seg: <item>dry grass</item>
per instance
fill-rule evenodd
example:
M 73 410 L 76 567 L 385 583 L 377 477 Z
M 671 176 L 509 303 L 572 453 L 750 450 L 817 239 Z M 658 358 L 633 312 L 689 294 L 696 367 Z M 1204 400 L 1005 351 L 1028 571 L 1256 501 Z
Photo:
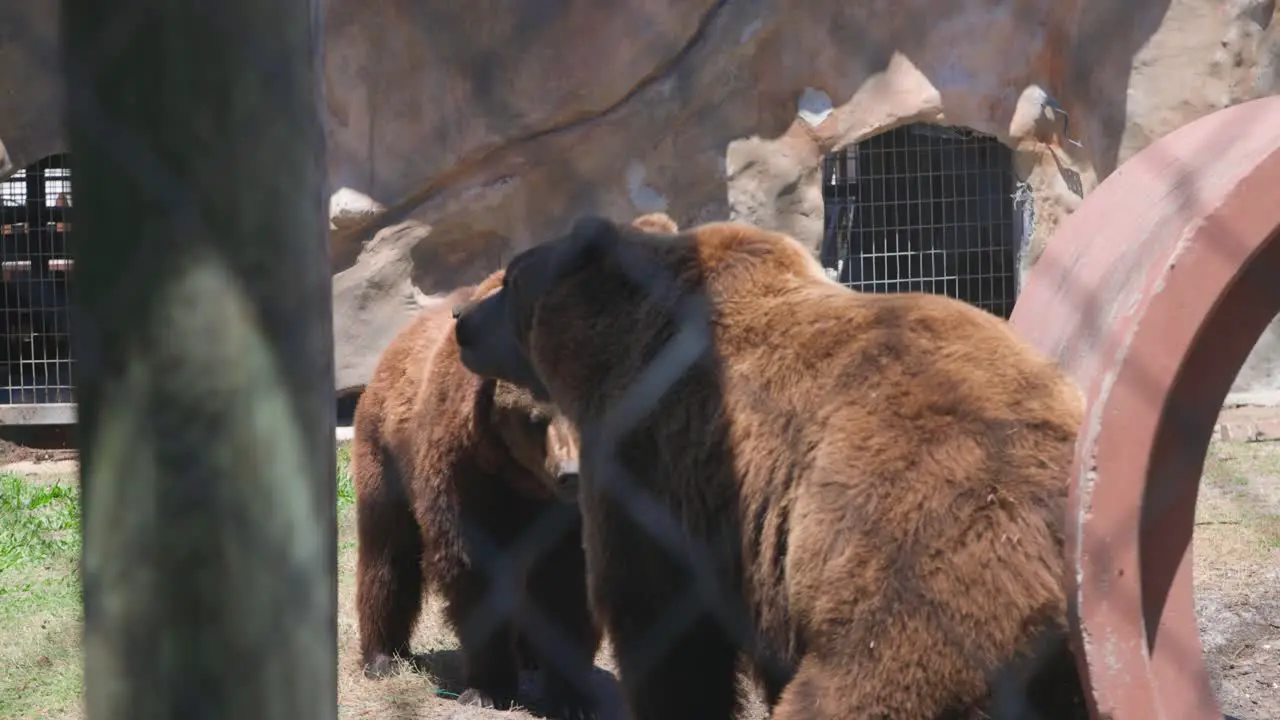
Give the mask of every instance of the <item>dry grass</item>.
M 415 633 L 412 644 L 416 652 L 431 655 L 442 667 L 434 676 L 414 671 L 404 664 L 396 675 L 376 681 L 365 678 L 359 668 L 358 635 L 354 604 L 355 546 L 353 512 L 340 523 L 339 549 L 338 648 L 339 676 L 339 718 L 418 719 L 442 720 L 446 718 L 466 719 L 492 717 L 508 718 L 534 717 L 521 708 L 506 712 L 459 706 L 453 699 L 459 691 L 457 684 L 456 640 L 444 624 L 434 604 L 430 601 Z
M 524 708 L 501 711 L 459 706 L 453 699 L 460 690 L 457 642 L 438 613 L 438 605 L 430 601 L 411 643 L 416 652 L 428 655 L 436 672 L 430 675 L 412 670 L 404 663 L 397 675 L 377 681 L 364 678 L 359 668 L 358 641 L 354 603 L 355 540 L 353 523 L 349 516 L 340 523 L 339 606 L 338 623 L 339 667 L 339 718 L 418 719 L 426 720 L 496 718 L 534 718 L 542 716 Z M 614 679 L 615 668 L 607 643 L 597 658 L 599 688 L 608 701 L 602 720 L 623 719 L 625 715 Z M 763 720 L 767 715 L 763 703 L 751 692 L 741 720 Z M 535 673 L 526 673 L 521 677 L 521 695 L 532 700 L 539 696 Z
M 1197 512 L 1197 525 L 1193 548 L 1200 633 L 1218 696 L 1225 712 L 1243 719 L 1269 720 L 1280 717 L 1280 442 L 1241 444 L 1212 444 L 1209 450 Z
M 1200 503 L 1194 551 L 1202 638 L 1225 711 L 1245 720 L 1273 720 L 1280 713 L 1280 594 L 1280 443 L 1214 445 L 1210 449 Z M 80 718 L 79 591 L 75 576 L 76 543 L 32 541 L 13 566 L 0 565 L 0 718 Z M 414 637 L 414 649 L 433 654 L 438 678 L 407 670 L 381 681 L 366 680 L 359 671 L 353 597 L 355 539 L 349 478 L 339 478 L 339 716 L 345 718 L 421 718 L 425 720 L 538 717 L 521 709 L 506 712 L 459 707 L 446 692 L 457 692 L 456 642 L 441 622 L 432 602 Z M 23 485 L 28 499 L 50 487 L 47 477 Z M 755 697 L 743 717 L 757 720 L 767 715 Z M 607 650 L 597 660 L 602 669 L 613 670 Z M 527 676 L 523 688 L 536 697 L 536 682 Z M 45 532 L 65 540 L 66 527 Z M 42 517 L 59 517 L 48 503 Z M 15 519 L 5 516 L 0 521 L 8 529 Z M 616 706 L 606 716 L 622 717 Z

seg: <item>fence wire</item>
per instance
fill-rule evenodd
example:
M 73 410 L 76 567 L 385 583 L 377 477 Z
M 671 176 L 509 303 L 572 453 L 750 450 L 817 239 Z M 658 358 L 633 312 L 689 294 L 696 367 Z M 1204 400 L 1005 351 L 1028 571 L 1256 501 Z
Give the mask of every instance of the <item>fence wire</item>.
M 709 616 L 723 635 L 744 652 L 755 646 L 757 629 L 743 598 L 742 579 L 726 573 L 719 560 L 722 546 L 741 546 L 742 538 L 734 535 L 734 521 L 724 521 L 724 536 L 709 541 L 691 534 L 678 506 L 633 472 L 620 451 L 627 437 L 680 391 L 681 381 L 714 354 L 712 307 L 705 296 L 690 292 L 663 267 L 641 253 L 616 257 L 632 284 L 644 292 L 643 302 L 672 319 L 674 333 L 656 350 L 624 394 L 611 400 L 611 409 L 596 426 L 580 428 L 583 455 L 598 474 L 591 478 L 636 527 L 641 528 L 691 580 L 684 596 L 663 603 L 647 629 L 645 646 L 630 657 L 625 671 L 639 676 L 663 661 L 682 636 Z M 552 669 L 583 684 L 576 689 L 599 704 L 602 717 L 622 717 L 626 713 L 614 694 L 602 688 L 598 678 L 582 676 L 568 632 L 548 617 L 547 610 L 527 601 L 519 570 L 544 553 L 553 539 L 572 529 L 579 518 L 554 503 L 545 514 L 528 524 L 515 538 L 497 539 L 472 524 L 458 529 L 473 571 L 486 575 L 489 589 L 469 613 L 472 623 L 458 634 L 483 639 L 517 622 L 538 656 Z M 194 228 L 205 224 L 192 197 L 202 189 L 183 187 L 167 169 L 164 160 L 147 151 L 148 139 L 135 137 L 100 108 L 81 103 L 78 111 L 89 113 L 97 135 L 115 147 L 115 169 L 185 215 L 183 222 Z M 1041 717 L 1032 709 L 1026 682 L 1049 657 L 1059 638 L 1046 636 L 1014 667 L 996 658 L 973 656 L 972 664 L 988 673 L 990 689 L 989 717 L 1021 720 Z M 120 17 L 103 34 L 100 60 L 109 62 L 114 48 L 130 42 L 147 42 L 166 27 L 153 17 L 144 27 L 150 35 L 131 25 L 139 18 Z M 51 66 L 58 62 L 58 50 L 36 30 L 18 23 L 10 32 L 24 37 Z M 260 94 L 265 97 L 287 92 L 281 85 L 289 76 L 262 59 Z M 236 30 L 213 3 L 206 10 L 211 33 L 220 33 L 228 43 L 238 42 Z M 1094 288 L 1072 288 L 1081 313 L 1095 317 L 1107 299 L 1097 297 Z M 1087 13 L 1088 26 L 1101 32 L 1110 23 L 1126 23 L 1127 9 L 1118 3 L 1113 13 Z M 1131 522 L 1158 522 L 1171 500 L 1165 497 L 1134 513 Z M 1188 209 L 1201 205 L 1200 189 L 1185 183 L 1170 188 Z M 496 117 L 508 112 L 500 93 L 490 92 L 476 112 Z M 968 648 L 969 627 L 955 627 L 937 642 L 955 648 Z M 796 668 L 763 659 L 767 679 L 785 681 Z M 3 230 L 6 298 L 11 288 L 9 225 Z M 1165 402 L 1159 388 L 1149 385 L 1138 389 L 1151 405 Z M 1188 648 L 1185 655 L 1189 675 L 1202 663 L 1199 648 Z M 15 333 L 12 308 L 5 305 L 6 337 Z M 248 45 L 243 51 L 251 57 L 270 56 L 260 46 Z M 93 243 L 97 238 L 78 234 L 75 243 Z M 517 21 L 531 25 L 544 21 L 523 15 Z M 537 710 L 539 697 L 521 698 Z M 476 83 L 486 83 L 482 69 L 476 69 Z M 861 717 L 862 709 L 849 707 L 850 717 Z M 1222 237 L 1223 247 L 1243 239 Z M 65 333 L 66 321 L 60 318 L 57 333 Z M 562 224 L 567 228 L 575 217 L 568 213 Z M 755 398 L 766 405 L 772 398 Z
M 681 416 L 681 383 L 701 366 L 716 362 L 713 333 L 713 310 L 704 293 L 681 282 L 651 256 L 624 245 L 611 249 L 615 263 L 640 292 L 636 303 L 645 307 L 647 316 L 671 318 L 672 336 L 652 352 L 629 387 L 609 403 L 609 409 L 597 423 L 581 428 L 584 466 L 593 468 L 592 484 L 629 522 L 642 529 L 666 555 L 666 559 L 692 579 L 684 594 L 664 601 L 620 672 L 644 676 L 660 661 L 680 662 L 667 655 L 711 617 L 720 633 L 747 656 L 756 647 L 757 632 L 744 596 L 749 592 L 731 568 L 743 573 L 737 549 L 743 547 L 743 536 L 760 528 L 738 527 L 739 517 L 722 517 L 724 532 L 705 539 L 690 531 L 691 525 L 704 528 L 708 518 L 679 515 L 683 508 L 697 504 L 697 499 L 672 500 L 665 488 L 652 487 L 653 473 L 638 477 L 629 466 L 637 461 L 633 452 L 628 463 L 623 457 L 628 438 L 637 432 L 649 432 L 654 413 Z M 990 658 L 971 648 L 966 627 L 946 628 L 937 643 L 969 654 L 971 664 L 990 678 L 990 698 L 984 709 L 986 718 L 1027 719 L 1042 717 L 1027 694 L 1028 682 L 1052 662 L 1065 637 L 1046 631 L 1016 657 Z M 505 550 L 486 538 L 473 540 L 483 556 L 495 558 L 490 568 L 495 588 L 504 572 L 509 573 L 516 557 L 527 554 L 545 535 L 541 522 Z M 760 673 L 765 682 L 784 682 L 798 669 L 761 654 Z M 567 647 L 552 640 L 553 634 L 542 629 L 532 638 L 537 648 L 559 663 Z M 762 415 L 786 418 L 794 410 L 759 394 L 752 396 Z M 655 703 L 643 717 L 705 717 L 666 703 Z M 490 627 L 501 622 L 499 606 L 511 607 L 511 598 L 486 598 L 486 621 Z M 1081 706 L 1064 706 L 1050 717 L 1086 717 Z M 885 529 L 886 553 L 902 538 L 900 529 Z M 862 717 L 878 709 L 848 707 L 849 717 Z M 735 548 L 733 561 L 725 561 L 724 547 Z M 688 690 L 653 687 L 654 693 Z M 609 317 L 597 318 L 604 328 L 612 324 Z M 633 701 L 631 707 L 645 707 L 644 701 Z M 691 446 L 689 453 L 709 452 Z M 857 506 L 857 498 L 848 498 L 852 508 Z M 661 464 L 663 457 L 645 458 Z M 709 677 L 708 686 L 720 678 Z M 644 566 L 644 555 L 636 558 Z

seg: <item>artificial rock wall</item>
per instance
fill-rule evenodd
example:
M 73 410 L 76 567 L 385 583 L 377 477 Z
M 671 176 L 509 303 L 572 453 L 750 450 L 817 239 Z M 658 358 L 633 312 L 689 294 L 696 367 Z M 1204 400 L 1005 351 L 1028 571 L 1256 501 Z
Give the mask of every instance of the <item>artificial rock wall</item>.
M 1280 37 L 1275 0 L 862 0 L 789 3 L 767 0 L 559 0 L 474 0 L 468 3 L 432 3 L 425 0 L 324 0 L 324 73 L 332 200 L 335 320 L 339 390 L 363 385 L 386 342 L 419 306 L 489 272 L 512 253 L 560 231 L 577 213 L 598 212 L 621 218 L 663 209 L 683 225 L 732 216 L 791 233 L 817 249 L 824 215 L 818 175 L 823 154 L 905 122 L 964 125 L 995 136 L 1016 149 L 1018 170 L 1035 194 L 1036 225 L 1028 261 L 1034 261 L 1059 219 L 1127 157 L 1174 128 L 1216 109 L 1275 92 L 1280 85 Z M 60 100 L 56 63 L 56 1 L 12 0 L 0 10 L 0 138 L 16 168 L 66 147 L 57 118 Z M 1237 389 L 1280 389 L 1280 333 L 1272 329 L 1240 376 Z

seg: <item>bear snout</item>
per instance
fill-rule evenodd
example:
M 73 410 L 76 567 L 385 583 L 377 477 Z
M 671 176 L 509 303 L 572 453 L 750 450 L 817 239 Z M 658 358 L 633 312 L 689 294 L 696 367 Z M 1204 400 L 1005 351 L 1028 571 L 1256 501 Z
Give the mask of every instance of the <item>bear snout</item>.
M 551 400 L 549 394 L 527 359 L 523 355 L 506 320 L 506 310 L 500 293 L 463 307 L 454 322 L 454 335 L 463 367 L 478 375 L 506 381 L 529 390 L 535 399 L 544 402 Z
M 565 460 L 560 462 L 557 469 L 557 476 L 562 479 L 571 476 L 576 477 L 579 473 L 579 462 L 575 459 L 570 460 Z
M 453 309 L 453 317 L 455 321 L 455 326 L 454 330 L 456 342 L 461 349 L 469 349 L 473 344 L 475 336 L 474 327 L 474 323 L 470 316 L 464 316 L 465 307 L 460 306 Z
M 556 494 L 561 501 L 573 503 L 577 501 L 580 479 L 577 461 L 563 463 L 556 477 Z
M 462 364 L 470 371 L 485 377 L 493 377 L 508 381 L 512 380 L 496 366 L 492 344 L 492 338 L 488 338 L 478 323 L 474 313 L 467 312 L 468 308 L 462 308 L 455 322 L 454 334 Z

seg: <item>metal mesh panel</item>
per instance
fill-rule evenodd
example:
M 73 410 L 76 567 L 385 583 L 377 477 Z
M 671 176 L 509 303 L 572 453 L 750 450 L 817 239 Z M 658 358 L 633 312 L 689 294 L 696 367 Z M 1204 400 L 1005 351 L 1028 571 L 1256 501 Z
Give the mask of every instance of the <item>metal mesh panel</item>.
M 69 338 L 68 287 L 72 266 L 68 246 L 70 232 L 71 178 L 67 155 L 51 156 L 17 173 L 0 183 L 0 267 L 3 271 L 3 293 L 0 297 L 0 314 L 3 318 L 4 341 L 0 351 L 0 406 L 13 405 L 64 404 L 73 402 Z
M 828 156 L 824 162 L 823 188 L 826 211 L 826 229 L 822 251 L 823 265 L 834 270 L 842 283 L 866 292 L 930 292 L 958 298 L 1007 319 L 1016 298 L 1016 255 L 1020 236 L 1012 197 L 1016 184 L 1011 150 L 992 138 L 963 129 L 924 125 L 900 127 Z
M 361 525 L 407 546 L 407 560 L 393 565 L 400 577 L 376 570 L 372 582 L 405 592 L 389 602 L 414 606 L 402 640 L 386 646 L 396 652 L 448 645 L 411 634 L 423 600 L 421 530 L 393 472 L 386 481 L 401 505 L 388 512 L 377 497 L 356 500 L 356 520 L 344 514 L 342 543 L 335 542 L 329 501 L 314 503 L 323 522 L 292 523 L 306 533 L 280 532 L 281 524 L 310 513 L 298 510 L 302 497 L 292 493 L 290 445 L 257 437 L 258 452 L 231 467 L 222 458 L 252 444 L 243 433 L 253 409 L 233 387 L 227 394 L 180 386 L 182 373 L 194 366 L 181 360 L 158 367 L 148 389 L 154 392 L 148 407 L 92 408 L 90 394 L 120 374 L 102 358 L 88 358 L 76 368 L 87 389 L 80 394 L 95 416 L 85 418 L 86 458 L 92 457 L 95 424 L 102 428 L 115 417 L 125 422 L 143 420 L 134 446 L 140 456 L 156 450 L 156 468 L 140 463 L 138 472 L 164 476 L 164 482 L 131 482 L 130 470 L 95 472 L 94 495 L 101 500 L 85 505 L 85 528 L 105 524 L 108 532 L 85 532 L 84 597 L 91 608 L 114 596 L 137 600 L 122 623 L 99 611 L 81 615 L 91 651 L 85 666 L 85 714 L 96 717 L 113 702 L 118 715 L 146 716 L 145 706 L 170 710 L 197 707 L 210 717 L 225 707 L 273 707 L 278 716 L 332 718 L 333 675 L 319 664 L 296 661 L 339 650 L 340 700 L 344 716 L 355 712 L 369 716 L 500 717 L 480 709 L 420 704 L 420 687 L 437 680 L 453 689 L 437 688 L 443 698 L 467 694 L 467 684 L 438 670 L 456 657 L 452 651 L 400 658 L 409 667 L 430 670 L 431 678 L 374 687 L 359 676 L 359 620 L 333 620 L 333 549 L 372 557 L 391 558 L 359 535 Z M 813 455 L 806 431 L 818 412 L 810 402 L 796 402 L 792 389 L 816 398 L 828 388 L 802 372 L 740 383 L 730 400 L 759 421 L 730 428 L 712 303 L 698 283 L 690 284 L 645 252 L 628 252 L 626 244 L 616 244 L 616 256 L 598 262 L 621 266 L 623 273 L 603 276 L 660 325 L 626 361 L 626 377 L 590 399 L 599 410 L 584 426 L 582 487 L 609 502 L 608 515 L 596 515 L 596 526 L 610 532 L 630 528 L 622 566 L 618 554 L 602 553 L 591 559 L 592 579 L 606 575 L 632 579 L 631 593 L 644 613 L 618 612 L 610 617 L 625 632 L 610 636 L 614 659 L 630 656 L 620 675 L 636 688 L 600 715 L 606 717 L 637 715 L 637 705 L 647 718 L 723 717 L 728 713 L 698 712 L 710 694 L 730 697 L 734 656 L 726 652 L 706 663 L 701 649 L 717 645 L 748 647 L 774 630 L 779 652 L 756 652 L 776 698 L 790 678 L 786 661 L 790 654 L 870 635 L 858 617 L 803 636 L 787 628 L 792 608 L 776 604 L 777 630 L 756 625 L 763 617 L 741 601 L 757 594 L 745 582 L 758 580 L 784 595 L 788 589 L 776 571 L 785 571 L 788 559 L 805 557 L 786 543 L 794 495 L 779 497 L 778 523 L 744 508 L 734 480 L 703 472 L 690 489 L 689 502 L 673 496 L 664 482 L 673 458 L 693 457 L 689 465 L 710 468 L 714 458 L 731 470 L 742 463 L 728 437 L 749 424 L 758 439 L 777 434 L 775 446 Z M 97 150 L 97 157 L 80 156 L 80 182 L 101 181 L 111 169 L 133 188 L 120 196 L 150 197 L 158 216 L 150 238 L 180 222 L 191 230 L 175 240 L 188 243 L 201 234 L 222 238 L 229 254 L 245 233 L 217 234 L 219 227 L 246 225 L 191 210 L 202 206 L 265 208 L 247 197 L 279 198 L 281 184 L 309 176 L 302 164 L 281 162 L 279 175 L 256 174 L 252 193 L 207 181 L 219 174 L 200 158 L 227 159 L 228 178 L 252 172 L 249 152 L 262 147 L 283 148 L 282 130 L 300 140 L 310 134 L 318 151 L 322 136 L 313 116 L 313 75 L 295 67 L 303 51 L 319 59 L 319 42 L 300 31 L 283 34 L 266 23 L 252 23 L 251 9 L 270 6 L 270 16 L 303 25 L 304 5 L 236 3 L 176 4 L 161 15 L 140 3 L 62 2 L 64 36 L 59 43 L 45 28 L 30 25 L 36 13 L 5 13 L 7 38 L 22 38 L 33 62 L 60 63 L 66 74 L 69 133 Z M 939 128 L 901 128 L 827 160 L 825 170 L 828 230 L 822 254 L 847 283 L 871 291 L 919 290 L 954 295 L 1005 316 L 1011 303 L 1015 239 L 1034 219 L 1026 192 L 1018 192 L 1023 213 L 1014 218 L 1009 151 L 988 140 Z M 572 655 L 575 649 L 553 614 L 568 603 L 536 602 L 522 585 L 521 564 L 540 556 L 556 533 L 573 535 L 570 508 L 590 509 L 587 504 L 553 503 L 542 513 L 529 512 L 523 523 L 494 522 L 486 525 L 442 502 L 434 511 L 451 522 L 438 524 L 453 533 L 448 546 L 458 554 L 456 566 L 480 576 L 462 596 L 475 623 L 452 628 L 477 636 L 480 651 L 522 644 L 539 653 L 544 692 L 550 669 L 579 684 L 607 677 L 574 675 L 585 670 Z M 984 646 L 983 627 L 959 613 L 941 613 L 916 578 L 913 566 L 943 562 L 916 552 L 922 534 L 901 525 L 875 527 L 874 498 L 828 490 L 819 501 L 831 504 L 830 518 L 840 514 L 859 522 L 858 534 L 882 550 L 877 559 L 893 564 L 894 580 L 881 593 L 859 598 L 841 597 L 836 584 L 828 600 L 889 608 L 895 615 L 871 629 L 890 639 L 911 642 L 927 633 L 938 653 L 968 654 L 970 666 L 990 679 L 991 717 L 1030 719 L 1058 693 L 1050 683 L 1025 681 L 1037 672 L 1036 659 L 1072 665 L 1072 658 L 1025 652 L 1009 668 L 987 669 L 1000 658 L 976 650 Z M 513 54 L 546 45 L 514 43 L 510 38 L 546 41 L 556 26 L 582 22 L 583 16 L 547 13 L 539 3 L 527 3 L 506 22 L 508 33 L 480 35 L 478 21 L 462 28 L 465 16 L 447 11 L 434 13 L 423 3 L 421 12 L 397 17 L 410 33 L 428 37 L 423 27 L 457 25 L 454 47 L 437 47 L 442 56 L 459 50 L 458 63 L 476 67 L 462 121 L 493 125 L 522 112 L 516 96 L 501 92 L 494 51 L 505 43 Z M 925 704 L 920 664 L 910 657 L 900 663 L 886 662 L 877 677 L 906 688 L 905 707 L 887 707 L 868 691 L 870 703 L 824 693 L 820 682 L 797 682 L 786 691 L 794 702 L 812 707 L 811 717 L 861 717 L 878 712 L 899 717 Z M 46 173 L 35 170 L 15 180 L 13 208 L 0 207 L 22 221 L 0 223 L 20 229 L 2 236 L 6 263 L 32 257 L 28 221 L 37 234 L 49 225 L 39 214 L 50 213 Z M 737 89 L 730 85 L 707 88 L 719 79 L 667 67 L 643 80 L 634 92 L 662 90 L 674 79 L 684 118 L 731 112 Z M 276 361 L 298 360 L 297 346 L 308 343 L 332 360 L 327 329 L 314 325 L 315 317 L 299 314 L 294 332 L 278 317 L 256 328 L 273 340 Z M 717 2 L 685 31 L 691 46 L 723 47 L 723 33 L 745 44 L 749 33 L 739 34 L 733 10 Z M 4 306 L 6 337 L 34 344 L 31 303 L 9 305 L 9 295 L 32 286 L 9 280 L 6 267 Z M 1103 40 L 1114 25 L 1125 41 L 1133 34 L 1132 7 L 1114 2 L 1110 11 L 1092 13 L 1080 30 Z M 223 536 L 221 543 L 185 542 L 182 537 L 166 537 L 142 553 L 129 552 L 136 538 L 171 530 L 188 531 L 193 527 Z M 1179 649 L 1186 636 L 1160 632 L 1162 654 L 1173 646 L 1186 663 L 1188 683 L 1200 679 L 1200 649 L 1194 641 Z M 671 22 L 655 9 L 627 17 L 631 34 L 670 36 Z M 875 23 L 847 23 L 841 33 L 848 46 L 871 46 L 888 41 Z M 577 143 L 573 150 L 591 152 L 582 135 L 555 132 L 555 146 L 530 146 L 527 155 L 552 162 L 558 147 Z M 742 547 L 765 547 L 764 535 L 775 536 L 759 567 L 769 573 L 743 579 Z M 304 384 L 319 385 L 326 364 L 298 363 L 301 381 L 282 391 L 300 404 Z M 772 483 L 794 484 L 801 466 L 765 460 L 759 472 Z M 227 70 L 217 77 L 207 72 L 160 73 L 158 82 L 145 79 L 158 63 L 188 68 L 197 61 Z M 598 198 L 579 195 L 546 224 L 566 226 Z M 205 643 L 173 642 L 180 651 L 160 661 L 129 649 L 192 637 Z M 271 297 L 269 269 L 260 268 L 245 276 L 250 296 Z M 1009 13 L 1013 23 L 1042 23 L 1033 3 L 1014 3 Z M 1070 287 L 1086 319 L 1097 310 L 1092 287 Z M 1144 674 L 1145 667 L 1116 667 L 1114 662 L 1104 669 L 1093 668 L 1093 686 L 1118 673 Z M 353 599 L 352 577 L 342 572 L 343 611 L 377 606 Z M 347 237 L 357 246 L 378 228 L 398 220 L 394 211 Z M 519 492 L 482 492 L 482 500 L 492 507 L 520 503 Z M 1114 583 L 1108 600 L 1141 604 L 1132 584 Z M 567 186 L 591 180 L 576 174 L 585 163 L 567 162 L 557 169 Z M 584 307 L 601 326 L 629 316 L 606 308 Z M 1193 173 L 1174 188 L 1191 204 L 1201 191 Z M 243 511 L 258 496 L 281 498 L 269 514 Z M 368 82 L 385 81 L 394 68 L 384 63 L 368 62 Z M 1149 508 L 1139 508 L 1118 529 L 1135 538 L 1140 509 L 1150 518 L 1162 517 Z M 1089 89 L 1122 103 L 1124 83 L 1106 83 Z M 218 145 L 205 147 L 181 139 L 208 137 L 210 128 L 224 128 Z M 300 412 L 289 416 L 312 449 L 319 448 Z M 954 589 L 981 602 L 980 592 L 993 584 L 977 577 L 970 587 Z M 584 368 L 593 349 L 584 345 L 564 354 Z M 27 279 L 56 270 L 52 252 L 49 263 L 28 266 Z M 564 127 L 554 126 L 526 128 L 533 140 Z M 838 528 L 832 527 L 825 546 L 842 552 Z M 301 270 L 298 285 L 300 293 L 320 278 Z M 279 698 L 267 698 L 263 676 L 283 690 Z M 254 634 L 218 632 L 221 627 L 262 628 Z M 288 623 L 272 622 L 271 613 L 283 608 L 291 615 Z M 1011 552 L 1025 540 L 1014 536 L 999 540 Z M 557 590 L 583 585 L 581 576 L 557 583 Z M 364 623 L 380 632 L 388 627 L 377 615 Z M 890 649 L 872 643 L 863 647 L 887 658 Z M 299 268 L 312 267 L 315 255 L 298 255 Z M 1009 511 L 1036 513 L 1036 503 L 1023 503 Z M 323 703 L 301 703 L 298 687 Z M 3 406 L 0 398 L 0 409 L 59 407 L 33 404 Z M 563 93 L 571 78 L 548 78 Z M 1041 107 L 1060 112 L 1054 99 L 1044 96 Z M 505 667 L 490 676 L 512 671 L 514 658 L 504 657 Z M 92 175 L 82 170 L 95 160 L 103 171 Z M 742 53 L 759 57 L 762 48 L 744 45 Z M 489 670 L 463 656 L 460 666 Z M 445 115 L 440 121 L 449 129 L 461 120 Z M 264 221 L 284 220 L 284 214 L 262 213 Z M 340 492 L 359 485 L 345 475 Z M 809 352 L 813 365 L 832 362 Z M 1060 138 L 1072 142 L 1064 118 Z M 14 359 L 20 381 L 26 361 Z M 165 574 L 165 583 L 146 582 L 155 574 Z M 516 619 L 524 626 L 517 637 L 511 631 Z M 1116 553 L 1137 551 L 1117 542 Z M 964 423 L 952 423 L 954 432 L 965 433 Z M 991 593 L 990 604 L 1001 603 L 1000 593 Z M 1049 708 L 1062 715 L 1065 701 Z M 677 125 L 654 134 L 681 132 Z M 279 255 L 281 244 L 261 256 Z M 970 496 L 982 500 L 980 483 Z M 1042 646 L 1061 647 L 1046 636 Z M 314 644 L 297 641 L 309 632 Z M 1118 97 L 1109 92 L 1111 84 L 1120 86 Z M 312 468 L 327 469 L 327 463 L 311 462 Z M 643 677 L 650 668 L 667 672 Z M 1069 187 L 1073 173 L 1062 169 Z M 322 556 L 307 548 L 324 546 Z M 32 670 L 31 678 L 52 675 Z M 32 354 L 29 369 L 40 367 Z M 153 130 L 167 124 L 163 137 Z M 861 668 L 852 675 L 873 676 Z M 335 643 L 335 628 L 344 635 Z

